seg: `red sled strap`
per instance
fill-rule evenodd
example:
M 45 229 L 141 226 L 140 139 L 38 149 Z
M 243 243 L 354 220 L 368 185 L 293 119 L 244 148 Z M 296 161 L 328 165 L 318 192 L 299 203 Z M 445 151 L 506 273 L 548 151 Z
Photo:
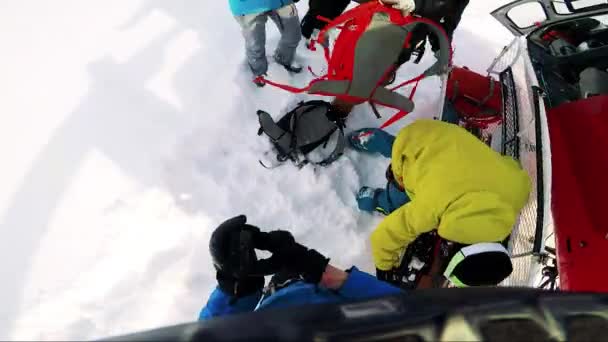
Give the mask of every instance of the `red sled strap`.
M 415 78 L 405 82 L 391 89 L 395 90 L 408 84 L 415 83 L 410 94 L 409 99 L 412 100 L 417 90 L 417 88 L 421 80 L 425 78 L 424 74 L 423 74 Z M 400 111 L 391 117 L 385 122 L 380 126 L 380 129 L 384 129 L 398 121 L 407 115 L 410 112 Z

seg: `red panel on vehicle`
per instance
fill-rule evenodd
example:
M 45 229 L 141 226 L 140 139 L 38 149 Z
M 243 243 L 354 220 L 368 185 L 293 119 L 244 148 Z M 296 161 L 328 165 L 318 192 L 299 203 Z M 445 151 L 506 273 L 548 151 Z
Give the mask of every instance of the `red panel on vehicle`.
M 561 287 L 563 290 L 580 291 L 608 292 L 608 187 L 608 96 L 598 96 L 561 105 L 550 110 L 547 115 L 551 142 L 552 164 L 552 211 L 554 219 Z

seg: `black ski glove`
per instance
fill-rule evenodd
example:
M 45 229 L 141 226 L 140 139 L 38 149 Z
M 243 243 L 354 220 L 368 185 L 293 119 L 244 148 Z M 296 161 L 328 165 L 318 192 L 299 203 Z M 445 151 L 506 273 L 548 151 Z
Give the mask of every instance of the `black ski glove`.
M 266 275 L 275 274 L 285 267 L 282 258 L 276 253 L 283 247 L 295 243 L 294 237 L 290 232 L 282 230 L 277 230 L 269 232 L 263 232 L 258 228 L 254 226 L 246 225 L 248 230 L 254 232 L 253 238 L 253 242 L 256 249 L 268 251 L 273 254 L 270 258 L 258 261 L 251 271 L 254 274 Z
M 289 245 L 296 242 L 295 241 L 293 236 L 290 232 L 282 230 L 277 230 L 269 232 L 262 232 L 256 227 L 247 225 L 252 230 L 257 229 L 257 232 L 254 236 L 254 244 L 256 249 L 265 250 L 270 252 L 275 253 L 283 246 Z
M 315 284 L 319 283 L 326 268 L 330 260 L 312 248 L 310 249 L 298 243 L 294 242 L 287 245 L 283 245 L 275 254 L 286 268 L 292 271 L 299 273 L 304 279 L 307 282 Z
M 262 260 L 258 260 L 255 252 L 255 248 L 270 250 L 282 241 L 294 241 L 290 233 L 280 231 L 269 233 L 261 233 L 259 228 L 246 224 L 246 218 L 243 214 L 223 222 L 213 233 L 210 240 L 209 247 L 216 273 L 216 279 L 221 290 L 231 295 L 236 299 L 262 290 L 264 283 L 264 275 L 273 274 L 281 268 L 278 257 Z
M 300 244 L 296 243 L 294 237 L 289 231 L 277 230 L 269 232 L 258 232 L 254 239 L 256 248 L 269 251 L 274 254 L 269 259 L 258 261 L 258 268 L 262 271 L 269 269 L 275 272 L 280 268 L 300 274 L 306 282 L 315 283 L 319 283 L 329 261 L 329 259 L 319 253 Z M 248 229 L 257 229 L 255 226 Z
M 378 269 L 376 269 L 376 275 L 377 279 L 388 283 L 393 285 L 398 286 L 401 284 L 401 280 L 399 275 L 398 274 L 398 273 L 393 270 L 385 271 Z

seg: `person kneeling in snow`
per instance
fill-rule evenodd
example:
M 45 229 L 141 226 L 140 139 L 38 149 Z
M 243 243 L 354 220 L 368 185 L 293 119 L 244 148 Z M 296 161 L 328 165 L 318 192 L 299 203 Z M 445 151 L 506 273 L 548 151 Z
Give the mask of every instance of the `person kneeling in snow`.
M 301 72 L 302 67 L 293 63 L 297 46 L 301 39 L 301 33 L 298 12 L 292 0 L 229 0 L 231 10 L 236 20 L 240 24 L 245 42 L 247 62 L 255 77 L 265 75 L 268 69 L 268 65 L 265 46 L 266 42 L 266 23 L 269 17 L 276 24 L 281 34 L 281 38 L 274 54 L 274 60 L 290 72 L 297 73 Z M 255 83 L 260 87 L 264 85 L 261 81 Z
M 289 232 L 278 230 L 264 233 L 254 226 L 246 224 L 246 217 L 242 215 L 225 221 L 214 232 L 210 240 L 210 251 L 216 271 L 218 285 L 209 298 L 207 303 L 200 313 L 199 320 L 239 313 L 262 310 L 270 308 L 319 303 L 332 303 L 371 298 L 394 294 L 403 293 L 403 291 L 353 267 L 348 271 L 343 271 L 329 264 L 329 259 L 316 251 L 297 243 Z M 273 253 L 269 259 L 257 260 L 255 249 L 265 250 Z M 268 274 L 274 274 L 268 286 L 264 288 L 264 277 Z
M 349 143 L 356 150 L 380 154 L 392 160 L 387 173 L 388 183 L 385 189 L 362 187 L 356 197 L 360 210 L 371 212 L 376 211 L 388 216 L 383 220 L 371 235 L 372 254 L 379 279 L 392 279 L 400 264 L 400 259 L 409 244 L 422 234 L 434 230 L 444 239 L 466 245 L 485 242 L 501 242 L 509 236 L 520 211 L 527 202 L 531 186 L 527 173 L 510 157 L 500 155 L 461 127 L 453 124 L 431 120 L 418 120 L 402 129 L 395 137 L 379 129 L 367 128 L 356 131 L 349 135 Z

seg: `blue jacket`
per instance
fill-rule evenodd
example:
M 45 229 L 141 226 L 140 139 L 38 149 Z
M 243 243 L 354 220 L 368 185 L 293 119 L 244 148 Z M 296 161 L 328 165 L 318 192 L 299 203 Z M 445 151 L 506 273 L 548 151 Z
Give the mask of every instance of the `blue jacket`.
M 292 0 L 229 0 L 230 7 L 232 12 L 235 16 L 251 14 L 256 13 L 260 13 L 277 9 L 283 7 L 292 3 Z
M 261 292 L 237 300 L 234 304 L 230 305 L 231 297 L 217 288 L 212 293 L 206 305 L 200 313 L 199 320 L 204 320 L 219 316 L 262 310 L 269 308 L 283 307 L 306 304 L 331 303 L 346 302 L 355 300 L 368 299 L 402 293 L 401 289 L 395 287 L 353 267 L 348 278 L 339 290 L 331 290 L 303 282 L 296 282 L 263 299 L 258 306 L 261 296 Z

